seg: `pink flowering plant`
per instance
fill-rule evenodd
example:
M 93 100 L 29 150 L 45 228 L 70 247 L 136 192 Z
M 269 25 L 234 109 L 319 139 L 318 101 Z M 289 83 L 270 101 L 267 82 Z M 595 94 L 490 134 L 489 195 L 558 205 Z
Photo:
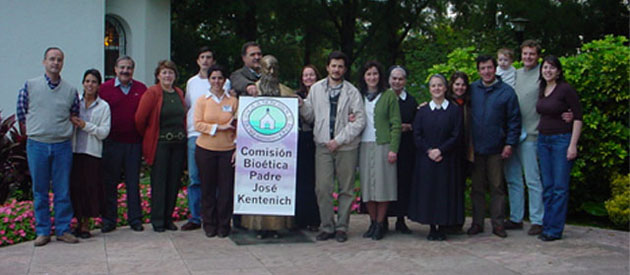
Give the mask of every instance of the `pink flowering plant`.
M 33 201 L 19 201 L 14 198 L 10 198 L 6 203 L 0 206 L 0 247 L 36 239 Z M 150 182 L 149 178 L 143 178 L 140 183 L 141 206 L 143 214 L 143 223 L 150 223 L 150 201 L 151 197 Z M 127 220 L 127 197 L 124 183 L 118 184 L 118 219 L 117 226 L 123 226 L 128 225 Z M 188 214 L 187 203 L 187 189 L 185 185 L 180 189 L 173 215 L 175 221 L 186 219 Z M 94 218 L 91 223 L 90 228 L 93 229 L 101 225 L 101 218 Z M 50 204 L 52 207 L 53 194 L 51 193 L 49 197 Z M 51 213 L 51 222 L 54 222 L 54 213 Z M 73 219 L 72 226 L 74 227 L 77 219 Z M 52 229 L 54 230 L 54 223 Z
M 19 202 L 14 198 L 10 198 L 5 204 L 0 207 L 0 246 L 4 246 L 34 239 L 36 237 L 34 229 L 35 226 L 33 212 L 33 205 L 32 201 L 25 201 Z
M 360 181 L 359 183 L 358 176 L 354 178 L 358 179 L 355 181 L 355 186 L 353 190 L 354 195 L 354 199 L 351 206 L 351 214 L 355 214 L 359 213 L 361 205 L 361 200 Z M 338 198 L 339 195 L 336 189 L 332 194 L 333 198 L 334 206 L 333 208 L 335 212 L 337 212 L 339 203 Z

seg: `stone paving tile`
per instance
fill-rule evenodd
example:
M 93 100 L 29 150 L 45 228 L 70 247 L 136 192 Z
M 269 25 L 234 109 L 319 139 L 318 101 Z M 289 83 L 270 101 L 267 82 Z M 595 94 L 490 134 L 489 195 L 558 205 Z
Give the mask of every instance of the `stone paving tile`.
M 32 242 L 27 242 L 3 248 L 0 248 L 0 274 L 27 274 L 30 264 L 34 250 L 35 249 Z
M 61 262 L 61 263 L 32 264 L 30 268 L 29 274 L 108 274 L 108 268 L 105 259 L 103 259 L 99 261 L 86 261 L 83 263 L 74 263 L 70 264 Z
M 209 257 L 204 259 L 190 259 L 192 260 L 184 259 L 186 265 L 191 272 L 201 272 L 207 270 L 226 270 L 245 269 L 262 268 L 264 267 L 261 262 L 250 254 L 245 253 L 238 255 L 229 255 Z
M 34 248 L 31 242 L 0 248 L 0 274 L 199 274 L 415 274 L 629 274 L 629 257 L 630 233 L 568 225 L 564 239 L 550 243 L 544 243 L 526 234 L 526 230 L 508 231 L 509 237 L 503 240 L 489 233 L 490 224 L 486 223 L 486 232 L 472 237 L 466 235 L 450 236 L 446 242 L 430 242 L 425 239 L 428 232 L 428 226 L 412 223 L 407 223 L 414 233 L 409 236 L 392 232 L 379 242 L 361 237 L 369 222 L 365 215 L 352 215 L 348 242 L 340 243 L 330 240 L 326 242 L 237 246 L 228 238 L 206 238 L 202 231 L 154 233 L 146 224 L 144 232 L 134 232 L 125 226 L 105 235 L 94 230 L 94 237 L 74 245 L 53 241 L 44 247 Z M 306 232 L 307 237 L 314 238 L 317 233 Z
M 298 274 L 319 275 L 325 275 L 342 274 L 346 275 L 355 274 L 360 274 L 351 269 L 347 268 L 345 265 L 341 265 L 332 261 L 328 263 L 323 265 L 292 266 L 274 267 L 269 267 L 268 269 L 272 274 L 277 275 L 294 275 Z M 385 274 L 391 274 L 390 272 Z
M 108 262 L 108 266 L 110 274 L 190 274 L 183 261 L 174 259 L 166 261 L 160 260 L 141 260 L 128 259 L 126 260 L 111 260 Z
M 86 243 L 70 244 L 53 241 L 45 246 L 35 248 L 32 258 L 31 265 L 40 264 L 57 264 L 55 263 L 81 264 L 86 262 L 104 260 L 105 256 L 103 245 L 98 243 L 90 244 Z
M 262 275 L 272 275 L 272 273 L 268 270 L 264 268 L 255 268 L 253 269 L 245 269 L 223 270 L 210 270 L 198 272 L 192 272 L 192 274 L 206 275 Z M 291 273 L 294 274 L 300 274 L 298 273 Z
M 260 261 L 267 268 L 273 267 L 306 266 L 304 267 L 319 266 L 324 266 L 334 262 L 327 252 L 323 251 L 319 248 L 310 246 L 286 244 L 287 245 L 273 245 L 251 246 L 249 248 L 250 253 Z

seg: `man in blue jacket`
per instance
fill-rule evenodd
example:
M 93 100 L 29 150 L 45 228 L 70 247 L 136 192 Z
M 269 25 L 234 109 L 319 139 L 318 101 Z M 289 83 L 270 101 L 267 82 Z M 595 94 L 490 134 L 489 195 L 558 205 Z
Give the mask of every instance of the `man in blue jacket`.
M 520 111 L 517 97 L 513 89 L 495 76 L 497 62 L 492 56 L 483 55 L 478 57 L 476 61 L 480 79 L 471 84 L 472 133 L 474 152 L 474 164 L 472 174 L 472 187 L 471 196 L 473 207 L 473 222 L 467 233 L 473 235 L 483 232 L 485 212 L 485 194 L 486 186 L 489 186 L 491 200 L 490 207 L 491 221 L 493 228 L 493 234 L 503 238 L 507 237 L 504 226 L 505 206 L 505 198 L 506 192 L 503 182 L 503 161 L 512 154 L 512 147 L 518 143 L 521 130 L 521 122 Z

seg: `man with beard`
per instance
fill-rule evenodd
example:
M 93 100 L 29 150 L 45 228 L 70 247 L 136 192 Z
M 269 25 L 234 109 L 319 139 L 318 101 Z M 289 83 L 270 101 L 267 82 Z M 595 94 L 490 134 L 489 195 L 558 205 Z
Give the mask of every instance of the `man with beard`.
M 321 219 L 322 232 L 316 237 L 317 241 L 324 241 L 334 237 L 338 242 L 345 242 L 347 238 L 350 210 L 354 196 L 353 192 L 355 169 L 357 162 L 357 152 L 360 140 L 360 135 L 365 125 L 366 117 L 362 97 L 357 88 L 343 78 L 349 64 L 347 55 L 339 51 L 334 51 L 328 55 L 327 67 L 326 67 L 329 76 L 313 84 L 307 97 L 301 105 L 300 112 L 305 121 L 314 125 L 313 133 L 316 146 L 315 160 L 316 178 L 316 191 Z M 337 178 L 339 186 L 339 196 L 338 218 L 335 223 L 332 192 L 333 194 L 335 178 Z M 353 120 L 349 121 L 349 116 L 354 116 Z
M 103 143 L 102 163 L 103 167 L 104 207 L 102 216 L 103 224 L 101 231 L 105 233 L 113 231 L 116 227 L 118 213 L 117 208 L 118 191 L 117 186 L 121 179 L 122 170 L 124 173 L 124 179 L 126 186 L 128 213 L 127 218 L 132 231 L 143 231 L 139 187 L 139 177 L 142 153 L 142 137 L 137 131 L 135 125 L 135 113 L 141 97 L 147 88 L 142 82 L 133 79 L 135 63 L 130 56 L 121 56 L 116 60 L 115 71 L 116 77 L 100 85 L 99 96 L 109 104 L 111 112 L 111 129 L 108 137 Z
M 286 97 L 296 97 L 296 96 L 293 90 L 284 85 L 279 83 L 278 75 L 279 69 L 278 61 L 273 55 L 266 55 L 261 60 L 261 78 L 254 84 L 257 90 L 256 95 L 261 96 Z M 256 238 L 261 239 L 271 236 L 278 239 L 280 236 L 278 231 L 286 229 L 291 229 L 293 225 L 293 218 L 289 216 L 273 216 L 251 215 L 244 215 L 242 218 L 242 226 L 248 229 L 256 231 Z

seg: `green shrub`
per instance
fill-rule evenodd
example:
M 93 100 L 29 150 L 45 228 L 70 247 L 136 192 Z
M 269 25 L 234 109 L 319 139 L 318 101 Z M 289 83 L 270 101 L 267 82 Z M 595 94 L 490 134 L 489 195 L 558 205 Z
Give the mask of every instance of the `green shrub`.
M 605 206 L 608 213 L 609 219 L 617 225 L 627 228 L 629 227 L 630 219 L 630 174 L 624 176 L 620 175 L 616 176 L 610 185 L 611 189 L 612 197 L 605 202 Z
M 561 58 L 566 79 L 577 91 L 580 97 L 583 110 L 583 118 L 584 124 L 578 150 L 579 155 L 572 171 L 572 179 L 570 205 L 573 212 L 582 211 L 595 215 L 604 209 L 603 202 L 610 197 L 609 183 L 613 181 L 614 175 L 620 174 L 624 175 L 628 173 L 628 141 L 630 137 L 629 118 L 630 113 L 628 107 L 630 96 L 628 92 L 628 78 L 630 71 L 628 61 L 630 50 L 627 46 L 628 38 L 607 36 L 604 39 L 593 41 L 582 46 L 579 54 Z

